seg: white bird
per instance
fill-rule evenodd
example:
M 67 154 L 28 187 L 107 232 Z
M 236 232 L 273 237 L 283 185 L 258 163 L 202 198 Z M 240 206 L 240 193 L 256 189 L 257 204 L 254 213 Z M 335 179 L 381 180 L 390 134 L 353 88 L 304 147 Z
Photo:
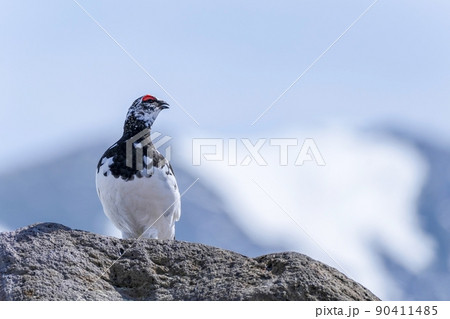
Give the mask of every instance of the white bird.
M 150 138 L 150 128 L 161 110 L 168 108 L 168 104 L 150 95 L 146 95 L 135 100 L 128 111 L 125 122 L 122 137 L 103 154 L 97 166 L 96 180 L 97 192 L 105 214 L 122 233 L 122 238 L 138 238 L 175 239 L 175 222 L 179 220 L 181 213 L 180 195 L 171 164 L 157 151 Z

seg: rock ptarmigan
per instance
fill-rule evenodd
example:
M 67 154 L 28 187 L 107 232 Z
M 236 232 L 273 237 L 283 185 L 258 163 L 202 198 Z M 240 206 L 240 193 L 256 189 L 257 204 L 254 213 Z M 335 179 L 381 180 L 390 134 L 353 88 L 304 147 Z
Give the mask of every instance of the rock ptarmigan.
M 181 212 L 180 195 L 171 164 L 157 151 L 150 138 L 150 128 L 161 110 L 168 108 L 168 104 L 150 95 L 146 95 L 135 100 L 127 113 L 122 137 L 103 154 L 97 166 L 96 180 L 97 192 L 105 214 L 122 233 L 122 238 L 138 238 L 175 239 L 175 222 L 179 220 Z

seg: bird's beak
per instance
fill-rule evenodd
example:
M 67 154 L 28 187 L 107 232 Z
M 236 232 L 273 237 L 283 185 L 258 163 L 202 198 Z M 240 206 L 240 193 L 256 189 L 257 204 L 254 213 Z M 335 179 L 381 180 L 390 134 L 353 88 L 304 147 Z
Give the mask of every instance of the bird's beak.
M 160 100 L 162 101 L 158 101 L 159 104 L 158 105 L 159 108 L 162 109 L 167 109 L 169 108 L 169 104 L 167 102 Z

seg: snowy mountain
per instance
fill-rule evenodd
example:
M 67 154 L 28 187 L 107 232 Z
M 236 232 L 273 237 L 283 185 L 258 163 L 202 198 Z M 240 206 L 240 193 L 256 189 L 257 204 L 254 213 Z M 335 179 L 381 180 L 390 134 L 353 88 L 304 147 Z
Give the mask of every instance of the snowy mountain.
M 389 257 L 380 252 L 385 258 L 386 266 L 395 278 L 403 293 L 403 298 L 410 300 L 450 300 L 450 250 L 450 149 L 443 146 L 434 144 L 416 134 L 390 128 L 386 130 L 389 134 L 414 147 L 421 155 L 428 164 L 428 173 L 416 202 L 421 228 L 432 237 L 435 243 L 435 257 L 429 265 L 420 272 L 414 274 L 407 270 Z

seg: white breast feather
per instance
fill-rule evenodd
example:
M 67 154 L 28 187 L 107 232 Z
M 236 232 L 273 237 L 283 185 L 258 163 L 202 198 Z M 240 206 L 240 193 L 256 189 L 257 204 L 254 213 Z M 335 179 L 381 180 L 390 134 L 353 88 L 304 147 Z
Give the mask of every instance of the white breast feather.
M 96 176 L 97 191 L 105 213 L 115 225 L 118 228 L 122 231 L 123 238 L 136 238 L 142 235 L 142 237 L 164 239 L 173 239 L 175 235 L 175 222 L 180 219 L 181 211 L 180 195 L 174 175 L 166 175 L 167 167 L 160 168 L 152 167 L 153 175 L 150 177 L 135 178 L 127 182 L 121 178 L 115 178 L 110 172 L 107 177 L 103 175 L 113 160 L 108 158 L 102 165 Z

